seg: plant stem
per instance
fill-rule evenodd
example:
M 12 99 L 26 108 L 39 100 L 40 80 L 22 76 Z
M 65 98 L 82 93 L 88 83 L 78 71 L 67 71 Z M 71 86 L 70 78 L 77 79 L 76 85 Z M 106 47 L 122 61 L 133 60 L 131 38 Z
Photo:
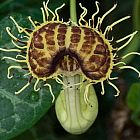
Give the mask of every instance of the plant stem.
M 76 5 L 76 0 L 70 0 L 70 18 L 73 22 L 77 23 L 77 18 Z
M 140 30 L 140 15 L 139 17 L 140 9 L 140 0 L 135 0 L 135 2 L 133 10 L 134 10 L 133 13 L 134 21 L 133 21 L 135 29 L 138 30 Z

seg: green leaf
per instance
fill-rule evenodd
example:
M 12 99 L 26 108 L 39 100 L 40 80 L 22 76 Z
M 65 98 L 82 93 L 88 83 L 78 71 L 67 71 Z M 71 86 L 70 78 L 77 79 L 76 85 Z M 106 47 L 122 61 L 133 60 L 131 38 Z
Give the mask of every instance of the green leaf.
M 128 107 L 132 110 L 135 111 L 139 111 L 140 113 L 140 83 L 134 83 L 130 88 L 129 92 L 128 92 L 126 100 L 127 102 Z
M 33 126 L 48 110 L 52 105 L 52 97 L 49 92 L 49 88 L 42 88 L 39 93 L 33 91 L 33 87 L 32 85 L 20 94 L 15 96 L 14 92 L 20 88 L 27 82 L 27 78 L 23 78 L 23 74 L 22 72 L 14 71 L 17 73 L 14 75 L 14 79 L 8 80 L 6 76 L 7 70 L 7 64 L 3 62 L 0 66 L 0 74 L 1 72 L 0 81 L 0 113 L 0 139 L 5 140 L 10 139 L 15 136 L 19 134 Z M 56 97 L 58 95 L 60 90 L 60 86 L 53 81 L 48 82 L 52 85 L 53 91 Z
M 51 105 L 51 100 L 49 95 L 48 97 L 42 92 L 34 96 L 38 96 L 38 99 L 34 100 L 32 97 L 33 91 L 32 93 L 28 93 L 28 101 L 27 101 L 24 99 L 20 99 L 20 98 L 13 95 L 5 90 L 0 88 L 0 111 L 1 109 L 0 118 L 0 139 L 4 140 L 9 139 L 18 134 L 29 128 L 41 118 L 49 108 Z M 49 94 L 47 91 L 46 94 Z M 30 99 L 30 103 L 29 101 Z

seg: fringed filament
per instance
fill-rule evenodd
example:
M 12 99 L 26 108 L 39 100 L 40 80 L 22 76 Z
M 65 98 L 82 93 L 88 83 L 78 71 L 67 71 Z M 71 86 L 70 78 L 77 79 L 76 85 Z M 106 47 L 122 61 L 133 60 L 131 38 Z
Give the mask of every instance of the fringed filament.
M 97 25 L 97 30 L 99 27 L 99 25 L 100 27 L 105 17 L 110 13 L 116 8 L 117 4 L 113 4 L 115 5 L 109 10 L 100 18 L 98 22 L 99 22 L 98 27 Z
M 55 79 L 57 83 L 61 84 L 66 87 L 68 86 L 60 79 L 61 78 L 55 77 L 53 78 Z
M 10 52 L 21 52 L 21 50 L 15 49 L 6 49 L 0 48 L 1 51 Z
M 37 21 L 34 21 L 34 22 L 36 26 L 40 26 L 42 24 Z
M 99 2 L 97 0 L 95 3 L 97 10 L 92 16 L 93 24 L 93 30 L 94 28 L 94 24 L 95 26 L 94 20 L 95 16 L 99 13 Z
M 25 42 L 19 39 L 13 35 L 10 31 L 11 29 L 8 27 L 6 27 L 6 30 L 10 37 L 16 41 L 24 44 L 27 44 L 27 42 Z
M 101 83 L 101 87 L 102 89 L 101 94 L 104 95 L 105 94 L 104 85 L 103 80 Z
M 62 77 L 64 76 L 61 74 L 56 75 Z
M 140 77 L 140 72 L 135 68 L 131 66 L 122 66 L 118 68 L 121 69 L 131 69 L 134 70 L 137 74 L 138 72 L 138 77 Z
M 111 30 L 112 30 L 113 27 L 123 21 L 130 18 L 130 16 L 125 16 L 127 17 L 124 17 L 116 21 L 110 25 L 106 27 L 106 28 L 103 34 L 105 35 Z
M 64 2 L 61 6 L 55 9 L 56 18 L 58 18 L 55 20 L 59 21 L 59 19 L 58 10 L 62 9 L 65 5 L 65 4 Z
M 21 49 L 27 49 L 27 46 L 21 46 L 17 45 L 12 39 L 12 44 L 18 48 Z
M 43 19 L 44 24 L 46 21 L 45 13 L 43 8 L 41 7 L 41 8 Z
M 114 64 L 113 65 L 113 66 L 122 65 L 126 65 L 126 63 L 124 62 L 119 62 Z
M 20 40 L 14 36 L 10 31 L 11 29 L 8 27 L 6 27 L 6 30 L 10 37 L 17 41 Z
M 98 30 L 100 22 L 100 19 L 102 18 L 98 17 L 97 22 L 95 29 L 96 30 Z
M 17 56 L 16 54 L 16 59 L 19 57 L 26 59 L 26 57 L 22 55 L 18 54 Z
M 20 60 L 10 57 L 3 57 L 2 60 L 5 59 L 14 60 L 12 61 L 21 62 L 26 62 L 26 60 Z
M 49 0 L 46 3 L 45 2 L 43 2 L 44 9 L 43 8 L 41 8 L 42 14 L 43 15 L 43 21 L 45 23 L 46 21 L 48 21 L 48 17 L 49 17 L 49 12 L 53 15 L 52 21 L 54 21 L 55 17 L 57 18 L 56 21 L 59 21 L 59 15 L 58 15 L 58 10 L 62 8 L 65 6 L 65 4 L 62 4 L 61 6 L 55 9 L 55 13 L 49 9 L 47 5 L 48 5 L 49 2 Z M 45 15 L 46 12 L 46 15 Z M 46 10 L 44 11 L 44 10 Z M 50 11 L 48 12 L 48 11 Z M 47 18 L 47 19 L 46 19 Z
M 110 77 L 107 79 L 112 80 L 116 80 L 120 77 Z
M 39 83 L 39 79 L 37 79 L 34 85 L 34 91 L 39 91 L 41 89 L 37 87 L 38 83 Z
M 89 92 L 89 87 L 94 83 L 88 83 L 90 84 L 86 85 L 84 95 L 84 100 L 87 105 L 89 102 L 88 94 Z
M 84 10 L 83 12 L 80 16 L 80 18 L 78 22 L 80 26 L 84 26 L 83 25 L 81 22 L 81 21 L 85 22 L 85 26 L 88 26 L 88 22 L 83 18 L 85 17 L 87 13 L 87 9 L 84 7 L 83 7 L 81 3 L 79 3 L 80 7 Z
M 30 36 L 30 33 L 27 32 L 26 29 L 18 25 L 18 24 L 12 16 L 10 16 L 10 19 L 13 21 L 17 28 L 19 33 L 25 32 L 24 33 L 29 36 Z
M 34 28 L 36 29 L 37 26 L 36 26 L 34 22 L 31 18 L 31 16 L 28 16 L 28 18 Z
M 112 42 L 114 39 L 113 35 L 111 39 L 108 39 L 109 42 Z M 113 47 L 112 49 L 114 49 Z
M 127 54 L 122 57 L 122 59 L 124 59 L 131 55 L 140 55 L 140 53 L 136 52 L 131 52 Z
M 7 78 L 9 79 L 13 78 L 13 75 L 11 75 L 11 69 L 22 69 L 22 67 L 20 66 L 12 66 L 8 67 L 8 69 Z
M 15 94 L 19 94 L 24 90 L 30 85 L 30 82 L 26 82 L 28 83 L 22 87 L 19 91 L 15 92 Z
M 44 7 L 47 16 L 48 15 L 47 17 L 49 16 L 49 12 L 54 16 L 52 17 L 52 21 L 54 21 L 54 20 L 56 16 L 53 11 L 48 8 L 48 3 L 49 3 L 49 0 L 46 2 L 46 5 L 45 2 L 43 2 Z M 50 11 L 48 12 L 48 11 Z
M 46 15 L 46 19 L 48 22 L 49 13 L 47 7 L 47 6 L 49 2 L 49 0 L 45 3 L 44 1 L 43 4 Z
M 107 81 L 109 85 L 110 85 L 115 89 L 117 93 L 114 95 L 115 97 L 119 96 L 120 92 L 118 88 L 112 83 L 108 80 L 109 81 Z
M 135 35 L 135 33 L 136 35 L 138 31 L 133 32 L 132 34 L 128 35 L 125 37 L 116 41 L 116 43 L 119 43 L 123 41 L 128 38 L 130 39 L 125 43 L 125 44 L 120 47 L 119 47 L 117 51 L 119 51 L 126 47 L 131 41 Z
M 51 94 L 53 99 L 52 100 L 52 104 L 55 100 L 55 97 L 52 91 L 52 88 L 50 84 L 47 83 L 43 86 L 48 86 L 49 88 L 49 90 Z

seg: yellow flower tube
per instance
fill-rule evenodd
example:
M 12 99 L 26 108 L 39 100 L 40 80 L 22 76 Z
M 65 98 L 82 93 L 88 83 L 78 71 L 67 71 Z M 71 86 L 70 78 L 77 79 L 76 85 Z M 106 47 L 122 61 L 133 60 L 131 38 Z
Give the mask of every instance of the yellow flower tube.
M 89 86 L 89 84 L 87 81 L 82 84 L 84 85 L 73 85 L 79 83 L 81 83 L 80 82 L 82 78 L 78 75 L 73 75 L 75 76 L 65 76 L 63 77 L 63 81 L 68 87 L 64 88 L 61 92 L 56 100 L 55 105 L 56 114 L 59 121 L 65 130 L 72 134 L 79 134 L 83 133 L 92 125 L 96 118 L 98 113 L 98 102 L 95 91 L 93 87 L 94 86 Z M 87 91 L 87 95 L 86 93 Z

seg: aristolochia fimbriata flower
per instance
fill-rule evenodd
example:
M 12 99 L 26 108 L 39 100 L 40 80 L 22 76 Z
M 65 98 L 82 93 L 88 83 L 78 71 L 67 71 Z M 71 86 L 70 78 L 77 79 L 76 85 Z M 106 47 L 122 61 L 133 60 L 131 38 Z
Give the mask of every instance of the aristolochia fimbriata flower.
M 67 22 L 65 22 L 59 18 L 58 10 L 62 8 L 65 4 L 61 5 L 60 7 L 56 8 L 54 12 L 48 8 L 48 2 L 43 2 L 43 6 L 41 9 L 43 17 L 43 23 L 39 23 L 32 20 L 30 16 L 28 18 L 32 25 L 33 29 L 29 29 L 21 27 L 15 20 L 11 15 L 10 17 L 12 21 L 13 21 L 17 28 L 18 32 L 26 34 L 27 35 L 23 37 L 28 39 L 26 41 L 18 38 L 13 35 L 9 27 L 6 27 L 6 31 L 12 39 L 12 43 L 15 45 L 16 49 L 8 49 L 0 48 L 1 51 L 10 52 L 17 52 L 18 54 L 15 58 L 11 57 L 4 57 L 1 59 L 9 59 L 21 63 L 25 63 L 27 66 L 27 74 L 30 78 L 26 85 L 16 92 L 14 94 L 19 94 L 26 88 L 29 86 L 32 80 L 30 79 L 36 79 L 34 86 L 34 91 L 39 91 L 41 87 L 37 87 L 40 80 L 46 81 L 45 82 L 44 86 L 48 86 L 51 94 L 53 98 L 52 102 L 56 101 L 51 86 L 47 81 L 49 79 L 55 79 L 59 83 L 63 85 L 63 89 L 57 99 L 56 104 L 56 110 L 57 116 L 60 122 L 65 129 L 69 132 L 73 134 L 79 134 L 84 132 L 91 126 L 95 119 L 97 115 L 98 109 L 98 104 L 95 92 L 91 85 L 98 83 L 101 83 L 101 94 L 104 95 L 104 83 L 105 81 L 110 85 L 116 90 L 115 96 L 118 96 L 120 91 L 118 89 L 111 81 L 116 79 L 119 77 L 111 77 L 114 68 L 123 69 L 132 69 L 140 75 L 139 71 L 135 68 L 131 66 L 128 66 L 122 61 L 127 57 L 134 54 L 140 55 L 138 52 L 131 52 L 122 57 L 118 57 L 118 52 L 127 46 L 137 32 L 136 31 L 118 40 L 114 41 L 114 37 L 110 40 L 108 39 L 108 35 L 115 25 L 131 17 L 129 16 L 124 17 L 116 21 L 110 25 L 106 27 L 104 31 L 101 30 L 103 21 L 106 16 L 116 8 L 117 4 L 116 4 L 101 17 L 99 17 L 95 26 L 94 18 L 99 12 L 99 3 L 95 2 L 97 10 L 88 21 L 84 19 L 86 15 L 88 10 L 80 4 L 79 4 L 83 11 L 78 21 L 78 24 L 70 20 Z M 13 76 L 11 74 L 11 69 L 23 69 L 22 65 L 13 65 L 8 68 L 8 72 L 7 76 L 10 80 Z M 126 43 L 116 48 L 113 47 L 113 43 L 119 43 L 126 40 Z M 52 18 L 49 22 L 49 14 L 52 14 Z M 24 56 L 23 52 L 27 53 Z

